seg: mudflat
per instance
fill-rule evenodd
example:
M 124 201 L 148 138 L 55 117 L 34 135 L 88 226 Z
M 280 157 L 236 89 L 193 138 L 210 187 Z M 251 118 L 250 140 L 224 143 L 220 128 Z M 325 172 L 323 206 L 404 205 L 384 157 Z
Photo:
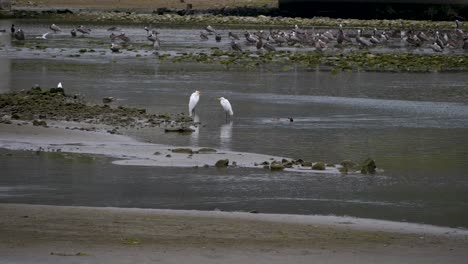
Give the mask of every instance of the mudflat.
M 368 229 L 366 222 L 358 219 L 316 216 L 295 216 L 218 212 L 183 211 L 144 209 L 73 207 L 13 204 L 0 204 L 0 253 L 3 263 L 125 263 L 133 262 L 144 263 L 178 263 L 182 262 L 199 263 L 282 263 L 287 262 L 296 263 L 377 263 L 466 263 L 468 242 L 467 230 L 422 226 L 412 229 L 410 224 L 380 221 L 371 225 L 373 220 L 369 220 Z

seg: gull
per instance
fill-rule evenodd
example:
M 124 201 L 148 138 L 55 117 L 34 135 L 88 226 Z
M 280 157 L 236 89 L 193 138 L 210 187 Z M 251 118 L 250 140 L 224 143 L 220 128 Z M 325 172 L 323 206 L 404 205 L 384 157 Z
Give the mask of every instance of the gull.
M 47 39 L 47 35 L 51 33 L 49 32 L 46 33 L 39 37 L 40 36 L 35 37 L 38 39 Z

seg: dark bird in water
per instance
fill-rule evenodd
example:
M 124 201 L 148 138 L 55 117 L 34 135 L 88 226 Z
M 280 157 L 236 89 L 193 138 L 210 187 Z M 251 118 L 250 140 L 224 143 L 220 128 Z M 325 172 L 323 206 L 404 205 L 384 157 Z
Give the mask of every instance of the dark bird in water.
M 81 35 L 90 34 L 91 30 L 92 29 L 86 28 L 82 25 L 81 25 L 75 30 L 81 33 L 83 34 Z
M 16 30 L 15 31 L 15 26 L 13 23 L 11 26 L 11 34 L 14 34 Z
M 290 117 L 288 118 L 290 122 L 294 122 L 294 121 L 293 117 Z
M 110 49 L 112 52 L 120 52 L 118 51 L 122 48 L 120 46 L 114 43 L 112 43 Z
M 237 42 L 233 40 L 231 43 L 231 46 L 232 50 L 237 51 L 238 51 L 242 52 L 242 48 L 241 47 Z
M 58 25 L 53 24 L 48 27 L 55 33 L 59 31 L 61 31 L 60 27 L 56 26 Z
M 220 42 L 222 37 L 221 36 L 219 33 L 216 33 L 215 38 L 216 42 Z
M 20 40 L 24 40 L 25 38 L 25 36 L 23 30 L 19 28 L 14 34 L 15 39 Z
M 72 37 L 76 37 L 77 35 L 76 30 L 74 29 L 72 29 L 70 33 Z
M 201 30 L 200 35 L 201 40 L 208 40 L 209 39 L 207 34 L 204 32 L 202 31 Z

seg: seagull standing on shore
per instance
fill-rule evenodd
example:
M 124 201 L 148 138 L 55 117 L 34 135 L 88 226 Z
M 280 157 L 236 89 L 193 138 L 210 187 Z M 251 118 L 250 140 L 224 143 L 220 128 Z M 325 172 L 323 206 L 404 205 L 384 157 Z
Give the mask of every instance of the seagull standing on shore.
M 226 122 L 228 119 L 228 115 L 231 116 L 233 116 L 233 112 L 232 107 L 230 103 L 226 98 L 222 97 L 218 98 L 218 99 L 226 115 Z
M 198 91 L 193 92 L 190 97 L 189 104 L 189 116 L 192 116 L 195 112 L 195 108 L 199 101 L 199 98 L 201 94 L 201 92 L 197 90 Z

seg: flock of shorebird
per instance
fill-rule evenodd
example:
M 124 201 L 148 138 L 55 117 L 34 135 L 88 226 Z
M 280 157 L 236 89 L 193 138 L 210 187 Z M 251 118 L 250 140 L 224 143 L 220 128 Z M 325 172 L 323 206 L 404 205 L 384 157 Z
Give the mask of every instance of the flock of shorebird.
M 267 31 L 261 30 L 253 32 L 244 31 L 243 36 L 246 40 L 242 43 L 240 36 L 234 32 L 230 31 L 226 35 L 230 40 L 230 46 L 233 51 L 243 51 L 243 46 L 255 46 L 257 50 L 274 51 L 279 47 L 285 46 L 306 47 L 313 47 L 318 51 L 323 51 L 330 47 L 340 48 L 351 45 L 356 45 L 361 48 L 370 48 L 376 46 L 382 46 L 387 43 L 399 41 L 409 47 L 429 47 L 435 52 L 442 52 L 449 49 L 461 49 L 468 50 L 468 34 L 463 31 L 458 20 L 456 20 L 454 30 L 413 30 L 415 29 L 379 30 L 374 28 L 370 34 L 365 35 L 361 29 L 354 30 L 348 29 L 344 30 L 341 23 L 338 28 L 326 29 L 328 30 L 305 29 L 299 28 L 296 24 L 291 30 L 275 30 L 271 29 Z M 117 52 L 131 42 L 130 37 L 125 34 L 120 28 L 114 26 L 107 29 L 110 33 L 109 37 L 111 42 L 110 51 Z M 214 36 L 215 42 L 221 42 L 224 37 L 225 31 L 218 31 L 208 24 L 200 33 L 200 41 L 207 41 Z M 158 36 L 159 32 L 155 29 L 144 27 L 147 40 L 151 42 L 154 50 L 159 50 L 161 46 L 161 42 Z M 82 25 L 70 30 L 71 37 L 76 37 L 79 32 L 82 36 L 91 34 L 91 29 Z M 21 28 L 16 29 L 15 25 L 11 25 L 11 32 L 15 39 L 20 40 L 25 40 L 25 34 Z M 56 33 L 63 30 L 58 26 L 53 24 L 48 27 L 51 31 L 35 38 L 46 39 L 50 33 Z

